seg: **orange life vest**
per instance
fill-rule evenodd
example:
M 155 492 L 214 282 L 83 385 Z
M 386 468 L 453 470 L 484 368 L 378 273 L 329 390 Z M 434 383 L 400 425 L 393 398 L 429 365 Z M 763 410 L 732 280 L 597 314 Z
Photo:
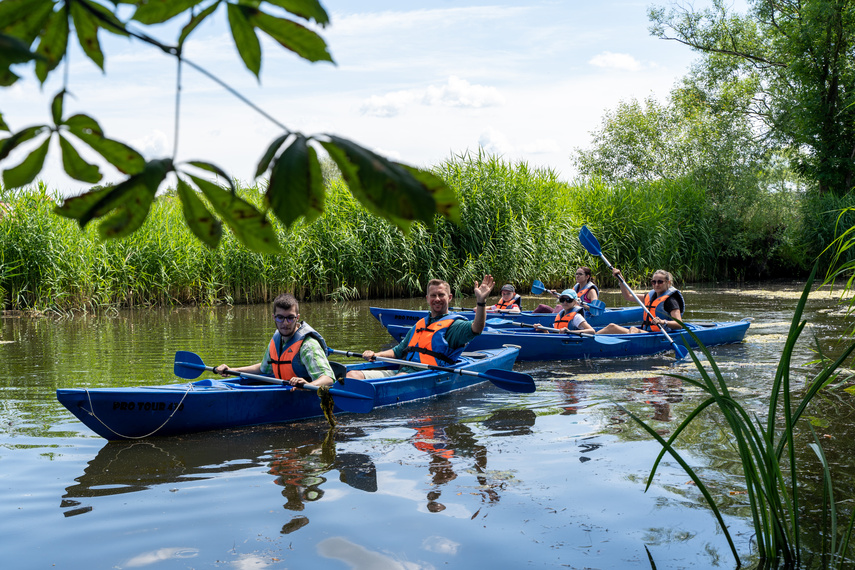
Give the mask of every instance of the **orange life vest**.
M 448 328 L 456 320 L 465 318 L 459 315 L 446 315 L 428 325 L 429 316 L 420 319 L 414 328 L 413 333 L 403 354 L 407 360 L 435 366 L 438 365 L 437 359 L 442 360 L 444 365 L 454 363 L 465 347 L 461 347 L 457 349 L 450 349 L 445 337 Z
M 575 316 L 581 311 L 581 307 L 574 307 L 568 311 L 563 310 L 556 314 L 554 321 L 553 328 L 560 329 L 568 328 L 572 321 Z
M 520 295 L 516 295 L 507 301 L 501 299 L 490 309 L 497 310 L 509 310 L 515 307 L 520 308 L 519 302 L 521 299 Z
M 305 338 L 311 336 L 320 342 L 322 348 L 326 353 L 327 347 L 323 337 L 307 324 L 302 322 L 286 344 L 280 348 L 281 336 L 278 330 L 274 333 L 269 346 L 269 356 L 274 375 L 277 379 L 289 380 L 294 377 L 298 377 L 312 381 L 311 376 L 299 356 L 300 349 Z
M 644 304 L 650 313 L 661 319 L 668 320 L 672 318 L 670 314 L 664 310 L 664 302 L 673 295 L 677 301 L 681 314 L 685 311 L 685 303 L 681 294 L 675 287 L 670 287 L 662 295 L 657 297 L 655 290 L 650 290 L 644 297 Z M 645 311 L 642 327 L 646 330 L 653 332 L 661 331 L 660 327 L 652 323 L 651 316 Z
M 573 290 L 576 291 L 579 299 L 586 302 L 590 302 L 592 299 L 587 298 L 587 294 L 592 289 L 599 292 L 598 288 L 593 282 L 589 281 L 584 287 L 584 288 L 578 283 L 574 285 Z

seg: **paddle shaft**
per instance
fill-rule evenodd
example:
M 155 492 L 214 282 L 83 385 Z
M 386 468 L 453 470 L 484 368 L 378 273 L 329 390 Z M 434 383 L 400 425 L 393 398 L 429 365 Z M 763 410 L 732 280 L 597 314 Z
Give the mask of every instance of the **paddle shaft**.
M 379 361 L 406 366 L 418 368 L 422 368 L 453 373 L 481 377 L 487 377 L 488 375 L 483 373 L 461 369 L 427 364 L 405 360 L 379 356 L 375 355 L 373 359 Z M 350 351 L 344 351 L 333 349 L 328 349 L 332 353 L 353 357 L 362 358 L 362 354 Z
M 525 323 L 513 321 L 510 321 L 514 324 L 523 327 L 528 327 L 533 328 L 537 330 L 543 330 L 553 332 L 568 334 L 576 334 L 580 336 L 584 336 L 595 337 L 594 333 L 587 333 L 582 331 L 576 330 L 572 330 L 565 328 L 562 329 L 542 326 L 543 325 Z
M 204 366 L 204 369 L 215 373 L 216 374 L 223 374 L 242 377 L 272 384 L 276 384 L 286 386 L 291 386 L 289 382 L 284 380 L 279 379 L 268 376 L 230 370 L 225 370 L 221 372 L 214 372 L 214 367 Z M 319 386 L 306 383 L 300 386 L 300 387 L 315 391 L 319 391 Z
M 505 390 L 521 393 L 531 393 L 537 389 L 530 375 L 511 370 L 495 369 L 490 369 L 485 372 L 477 372 L 458 368 L 454 368 L 386 357 L 375 356 L 375 360 L 412 367 L 446 372 L 455 374 L 472 376 L 488 380 L 496 386 Z M 349 351 L 344 351 L 328 348 L 328 352 L 347 356 L 361 358 L 362 354 Z
M 370 412 L 373 408 L 376 395 L 374 387 L 368 383 L 344 377 L 344 365 L 335 364 L 343 369 L 342 377 L 344 384 L 344 389 L 337 388 L 338 382 L 329 388 L 329 393 L 338 399 L 337 404 L 342 410 L 351 412 L 364 413 Z M 202 360 L 197 354 L 186 351 L 178 351 L 175 358 L 174 372 L 177 376 L 189 379 L 198 377 L 203 370 L 214 371 L 214 367 L 206 366 Z M 261 381 L 261 382 L 286 386 L 296 389 L 298 387 L 291 387 L 288 381 L 267 376 L 232 370 L 225 370 L 224 374 Z M 321 387 L 307 383 L 301 386 L 311 391 L 318 392 Z

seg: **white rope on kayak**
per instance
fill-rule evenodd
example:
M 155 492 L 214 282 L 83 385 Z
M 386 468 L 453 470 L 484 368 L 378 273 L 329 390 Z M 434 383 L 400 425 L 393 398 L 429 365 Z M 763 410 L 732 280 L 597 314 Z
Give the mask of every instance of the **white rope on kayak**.
M 130 436 L 122 434 L 116 431 L 109 426 L 94 413 L 94 406 L 91 400 L 91 396 L 88 389 L 85 389 L 89 402 L 90 408 L 89 410 L 84 409 L 87 413 L 93 417 L 107 429 L 114 434 L 122 438 L 129 439 L 141 439 L 152 436 L 162 429 L 172 418 L 179 409 L 186 397 L 193 388 L 193 384 L 189 382 L 188 388 L 184 393 L 181 399 L 170 414 L 163 423 L 148 434 L 137 436 Z

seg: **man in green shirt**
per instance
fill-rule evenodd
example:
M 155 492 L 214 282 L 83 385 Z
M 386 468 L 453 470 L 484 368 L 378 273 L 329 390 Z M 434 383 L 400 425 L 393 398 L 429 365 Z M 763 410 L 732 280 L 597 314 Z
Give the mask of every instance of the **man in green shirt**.
M 484 276 L 480 284 L 476 282 L 474 289 L 476 303 L 475 318 L 471 321 L 463 319 L 447 319 L 449 306 L 453 298 L 449 284 L 443 280 L 433 279 L 428 284 L 426 299 L 430 308 L 430 314 L 414 326 L 397 346 L 377 353 L 368 349 L 362 354 L 363 358 L 370 361 L 377 357 L 399 359 L 413 353 L 417 357 L 410 359 L 427 364 L 438 364 L 447 365 L 453 362 L 455 356 L 459 354 L 465 345 L 483 331 L 486 319 L 486 300 L 492 289 L 494 281 L 490 274 Z M 397 370 L 356 370 L 348 372 L 347 377 L 359 379 L 388 377 L 398 374 L 413 372 L 421 369 L 405 366 Z M 425 327 L 419 328 L 423 322 Z
M 261 362 L 251 365 L 235 368 L 231 368 L 225 364 L 214 367 L 213 371 L 224 376 L 226 371 L 268 375 L 287 381 L 291 385 L 297 387 L 307 384 L 318 386 L 330 385 L 334 383 L 334 373 L 327 357 L 326 344 L 322 336 L 305 322 L 299 321 L 299 309 L 297 299 L 292 294 L 281 294 L 273 301 L 273 314 L 276 330 Z

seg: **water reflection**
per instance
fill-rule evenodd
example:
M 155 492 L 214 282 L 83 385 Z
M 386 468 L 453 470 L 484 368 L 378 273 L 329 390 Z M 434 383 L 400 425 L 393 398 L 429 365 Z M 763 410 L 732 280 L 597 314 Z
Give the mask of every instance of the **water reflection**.
M 300 512 L 305 509 L 306 503 L 317 501 L 325 495 L 321 485 L 327 482 L 325 474 L 332 470 L 338 470 L 340 481 L 356 489 L 367 492 L 377 492 L 377 480 L 376 467 L 368 455 L 360 453 L 336 453 L 336 439 L 343 441 L 365 436 L 361 429 L 352 430 L 348 433 L 331 428 L 326 434 L 322 442 L 310 441 L 285 449 L 277 449 L 272 452 L 273 461 L 269 463 L 269 473 L 276 476 L 275 483 L 283 487 L 282 494 L 286 501 L 284 508 L 291 511 Z M 309 519 L 304 516 L 296 516 L 282 527 L 281 534 L 289 534 L 309 524 Z
M 340 481 L 360 491 L 373 492 L 377 490 L 376 468 L 368 455 L 359 453 L 336 453 L 336 445 L 364 437 L 364 432 L 359 428 L 322 430 L 313 424 L 302 428 L 249 430 L 144 440 L 132 442 L 112 442 L 105 445 L 89 463 L 74 485 L 67 487 L 60 506 L 66 518 L 92 511 L 93 507 L 82 500 L 148 490 L 158 485 L 184 483 L 215 478 L 235 471 L 267 467 L 267 473 L 275 476 L 275 483 L 284 487 L 282 494 L 286 501 L 284 508 L 291 511 L 304 511 L 305 503 L 320 499 L 323 495 L 322 485 L 327 482 L 326 473 L 338 471 Z M 308 524 L 307 518 L 295 518 L 282 529 L 284 534 Z M 271 449 L 273 441 L 280 445 Z
M 490 504 L 499 503 L 500 493 L 506 482 L 492 479 L 487 469 L 487 448 L 478 441 L 472 428 L 463 423 L 428 417 L 419 417 L 411 421 L 408 425 L 416 433 L 409 439 L 414 447 L 430 456 L 429 469 L 431 486 L 426 495 L 426 507 L 429 512 L 435 513 L 444 511 L 447 507 L 439 500 L 442 495 L 442 487 L 456 479 L 458 475 L 455 469 L 460 469 L 461 464 L 471 466 L 467 469 L 473 472 L 478 483 L 478 492 L 483 503 Z M 484 426 L 492 431 L 494 436 L 529 435 L 537 417 L 532 410 L 504 409 L 492 413 L 490 417 L 483 421 Z
M 673 418 L 671 411 L 671 404 L 683 402 L 683 383 L 681 379 L 665 376 L 654 376 L 643 378 L 641 387 L 628 387 L 629 392 L 635 392 L 635 399 L 640 400 L 653 407 L 653 414 L 650 419 L 669 423 Z M 667 430 L 657 430 L 660 434 L 669 432 Z

